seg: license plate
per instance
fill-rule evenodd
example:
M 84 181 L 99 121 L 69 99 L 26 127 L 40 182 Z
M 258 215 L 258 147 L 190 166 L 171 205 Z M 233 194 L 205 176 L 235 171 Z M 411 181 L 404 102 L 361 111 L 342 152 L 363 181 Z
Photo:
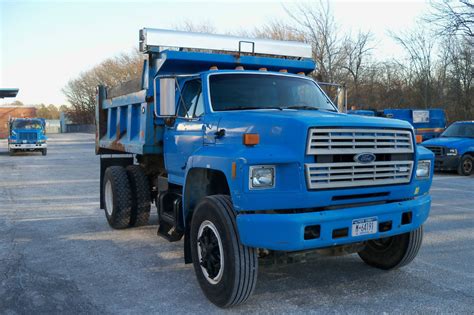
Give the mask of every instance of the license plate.
M 377 217 L 369 217 L 371 218 L 366 218 L 356 219 L 352 221 L 352 236 L 357 236 L 373 234 L 377 233 L 378 228 L 378 224 Z

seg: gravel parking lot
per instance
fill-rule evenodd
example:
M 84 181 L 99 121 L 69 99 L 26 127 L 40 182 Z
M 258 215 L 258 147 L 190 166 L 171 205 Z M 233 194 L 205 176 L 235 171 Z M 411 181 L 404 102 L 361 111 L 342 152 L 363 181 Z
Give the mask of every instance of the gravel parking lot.
M 0 314 L 53 313 L 212 313 L 223 312 L 206 300 L 197 283 L 192 266 L 183 264 L 182 242 L 169 243 L 156 235 L 156 215 L 147 227 L 116 231 L 107 225 L 103 212 L 99 210 L 99 159 L 94 154 L 94 136 L 86 134 L 50 135 L 48 157 L 35 153 L 8 156 L 5 140 L 0 140 Z M 436 174 L 432 190 L 433 204 L 431 215 L 425 226 L 425 238 L 421 251 L 413 263 L 400 270 L 385 272 L 369 268 L 355 255 L 336 257 L 319 256 L 306 262 L 261 266 L 256 291 L 247 304 L 225 311 L 229 313 L 404 313 L 474 313 L 474 177 L 461 177 L 455 174 Z

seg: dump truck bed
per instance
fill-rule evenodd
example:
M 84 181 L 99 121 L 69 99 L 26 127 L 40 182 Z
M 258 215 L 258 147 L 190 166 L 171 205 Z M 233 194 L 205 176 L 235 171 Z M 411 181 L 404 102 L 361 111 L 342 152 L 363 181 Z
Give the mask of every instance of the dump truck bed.
M 195 34 L 155 29 L 144 29 L 140 31 L 140 50 L 146 54 L 141 77 L 114 87 L 99 86 L 97 95 L 96 118 L 97 129 L 96 138 L 96 154 L 118 153 L 147 154 L 162 154 L 164 119 L 160 118 L 159 107 L 159 79 L 164 77 L 173 78 L 183 75 L 197 75 L 216 67 L 220 70 L 231 70 L 239 66 L 247 70 L 256 70 L 264 68 L 270 71 L 279 71 L 283 69 L 290 73 L 302 73 L 307 74 L 314 70 L 316 64 L 310 58 L 312 53 L 310 45 L 291 41 L 274 41 L 204 34 Z

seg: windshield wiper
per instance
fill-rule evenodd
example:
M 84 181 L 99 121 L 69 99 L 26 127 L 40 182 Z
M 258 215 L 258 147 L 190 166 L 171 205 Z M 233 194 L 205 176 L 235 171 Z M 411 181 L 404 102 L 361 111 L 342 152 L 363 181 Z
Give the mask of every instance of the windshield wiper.
M 323 110 L 328 111 L 335 112 L 335 110 L 327 109 L 316 107 L 305 105 L 295 105 L 293 106 L 288 106 L 283 108 L 286 109 L 294 109 L 311 110 Z
M 236 106 L 238 107 L 234 107 L 226 109 L 224 109 L 228 111 L 237 110 L 245 110 L 262 109 L 274 109 L 283 110 L 283 108 L 276 106 L 268 106 L 264 107 L 252 106 Z

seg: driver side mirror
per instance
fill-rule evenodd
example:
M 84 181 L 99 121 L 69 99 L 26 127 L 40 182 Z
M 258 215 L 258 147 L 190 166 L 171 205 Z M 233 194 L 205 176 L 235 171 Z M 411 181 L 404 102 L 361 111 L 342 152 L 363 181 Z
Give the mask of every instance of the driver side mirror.
M 155 112 L 156 116 L 161 117 L 174 117 L 176 114 L 176 104 L 175 100 L 176 88 L 175 78 L 162 78 L 155 81 L 155 93 L 154 97 L 155 103 Z M 159 90 L 159 104 L 157 104 L 158 97 L 157 96 L 157 90 Z

